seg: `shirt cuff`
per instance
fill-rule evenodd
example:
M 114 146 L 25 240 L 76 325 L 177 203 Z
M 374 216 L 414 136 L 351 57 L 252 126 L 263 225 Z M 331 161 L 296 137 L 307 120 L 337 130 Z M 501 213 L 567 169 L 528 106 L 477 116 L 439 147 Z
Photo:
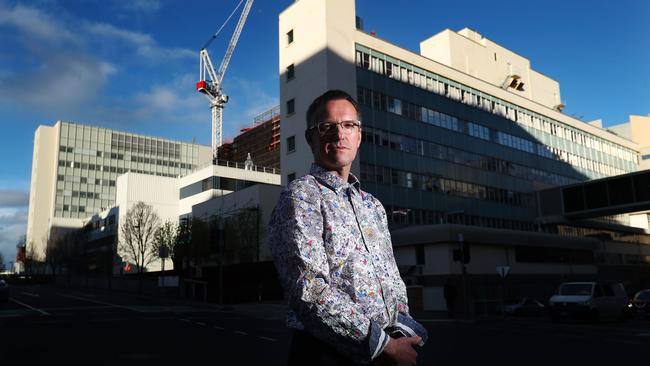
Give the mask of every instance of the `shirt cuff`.
M 369 336 L 369 353 L 371 356 L 371 360 L 373 360 L 381 354 L 389 341 L 390 337 L 375 321 L 371 321 Z
M 420 324 L 416 321 L 410 317 L 399 313 L 397 319 L 397 323 L 395 324 L 395 328 L 409 336 L 417 336 L 421 337 L 421 342 L 417 345 L 423 346 L 428 339 L 428 333 L 426 329 Z

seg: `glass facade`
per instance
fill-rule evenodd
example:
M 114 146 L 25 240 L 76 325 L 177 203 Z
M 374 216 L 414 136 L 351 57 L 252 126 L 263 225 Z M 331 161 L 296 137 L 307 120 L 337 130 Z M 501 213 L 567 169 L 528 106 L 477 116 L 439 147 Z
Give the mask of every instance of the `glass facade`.
M 61 122 L 59 141 L 55 210 L 54 216 L 68 218 L 84 218 L 114 205 L 116 197 L 116 182 L 119 175 L 128 172 L 174 177 L 188 173 L 199 164 L 199 145 L 109 130 L 107 129 L 65 122 Z
M 360 157 L 361 178 L 365 189 L 374 194 L 385 204 L 390 225 L 451 223 L 522 230 L 540 230 L 534 222 L 537 213 L 535 190 L 630 172 L 637 169 L 637 153 L 631 149 L 431 72 L 356 43 L 357 96 L 363 119 L 363 142 Z

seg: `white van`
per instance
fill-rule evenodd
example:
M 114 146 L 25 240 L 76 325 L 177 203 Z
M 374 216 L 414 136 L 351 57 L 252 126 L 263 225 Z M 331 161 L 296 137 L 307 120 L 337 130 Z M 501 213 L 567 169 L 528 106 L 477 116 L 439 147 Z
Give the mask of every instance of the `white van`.
M 549 308 L 551 319 L 555 321 L 561 318 L 580 318 L 595 321 L 602 319 L 623 319 L 628 301 L 626 291 L 621 283 L 579 282 L 567 282 L 560 285 L 556 293 L 549 299 Z

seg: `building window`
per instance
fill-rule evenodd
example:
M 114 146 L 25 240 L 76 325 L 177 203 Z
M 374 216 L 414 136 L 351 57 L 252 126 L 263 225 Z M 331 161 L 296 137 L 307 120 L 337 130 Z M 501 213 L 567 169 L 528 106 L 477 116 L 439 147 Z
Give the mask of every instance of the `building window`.
M 293 29 L 286 33 L 287 37 L 287 45 L 289 45 L 293 43 L 294 39 Z
M 286 102 L 287 115 L 291 115 L 295 113 L 295 99 L 292 98 Z
M 286 70 L 286 78 L 287 82 L 291 80 L 295 77 L 295 71 L 294 64 L 292 64 L 288 66 Z
M 296 172 L 287 174 L 287 184 L 288 184 L 294 180 L 295 180 L 296 176 Z
M 295 151 L 295 136 L 291 136 L 286 139 L 287 145 L 287 153 L 289 153 Z

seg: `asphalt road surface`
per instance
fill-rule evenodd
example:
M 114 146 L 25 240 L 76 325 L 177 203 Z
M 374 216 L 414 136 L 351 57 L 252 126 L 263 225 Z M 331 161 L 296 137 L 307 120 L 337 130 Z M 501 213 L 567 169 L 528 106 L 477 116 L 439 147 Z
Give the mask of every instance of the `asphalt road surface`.
M 226 306 L 147 298 L 129 294 L 61 288 L 48 285 L 13 286 L 9 303 L 0 303 L 0 365 L 25 365 L 73 361 L 99 365 L 164 365 L 168 364 L 187 365 L 197 363 L 215 365 L 285 365 L 291 334 L 284 325 L 284 306 L 277 304 L 245 304 Z M 532 318 L 499 318 L 459 321 L 422 315 L 418 318 L 429 330 L 430 340 L 420 352 L 417 365 L 603 365 L 646 364 L 650 357 L 650 319 L 634 319 L 621 323 L 552 323 L 544 317 Z

